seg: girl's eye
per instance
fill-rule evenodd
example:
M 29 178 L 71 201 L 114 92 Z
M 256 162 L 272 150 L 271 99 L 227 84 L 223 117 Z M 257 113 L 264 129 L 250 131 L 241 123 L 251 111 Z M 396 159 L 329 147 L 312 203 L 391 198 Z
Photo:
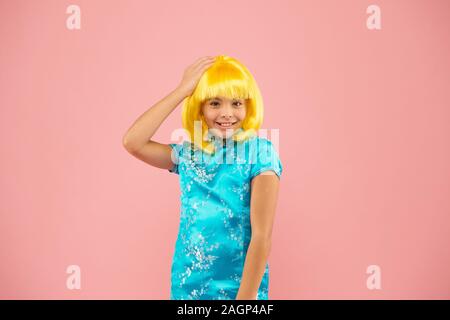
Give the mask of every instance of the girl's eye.
M 220 106 L 220 102 L 215 101 L 211 101 L 213 102 L 210 102 L 210 105 L 215 107 Z M 236 101 L 232 104 L 235 105 L 237 107 L 241 107 L 243 105 L 240 101 Z

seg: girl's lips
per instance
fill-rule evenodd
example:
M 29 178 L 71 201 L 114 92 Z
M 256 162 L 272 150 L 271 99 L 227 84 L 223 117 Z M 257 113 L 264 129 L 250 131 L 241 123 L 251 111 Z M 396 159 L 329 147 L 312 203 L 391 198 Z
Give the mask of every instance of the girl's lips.
M 233 125 L 237 123 L 237 121 L 233 122 L 222 122 L 224 123 L 215 122 L 218 127 L 223 128 L 229 128 L 233 126 Z

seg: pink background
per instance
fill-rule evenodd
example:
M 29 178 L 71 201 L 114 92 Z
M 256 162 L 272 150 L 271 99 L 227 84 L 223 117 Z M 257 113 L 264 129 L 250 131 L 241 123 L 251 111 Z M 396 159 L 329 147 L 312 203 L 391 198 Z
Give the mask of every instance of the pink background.
M 179 84 L 184 68 L 201 56 L 226 54 L 240 59 L 258 80 L 265 102 L 265 129 L 280 129 L 280 157 L 284 166 L 270 258 L 270 299 L 414 299 L 450 299 L 450 86 L 450 2 L 446 0 L 346 1 L 214 1 L 206 0 L 176 1 L 6 1 L 0 1 L 1 164 L 0 239 L 0 299 L 34 299 L 169 299 L 170 267 L 178 227 L 180 194 L 177 175 L 147 165 L 127 153 L 122 146 L 122 136 L 136 118 Z M 172 113 L 153 138 L 169 144 L 171 131 L 181 127 L 181 106 Z M 73 3 L 81 7 L 81 30 L 66 29 L 67 7 Z M 382 30 L 368 30 L 366 8 L 372 4 L 380 5 Z M 377 264 L 381 269 L 381 290 L 368 290 L 366 267 Z M 68 265 L 81 267 L 81 290 L 69 290 L 66 286 Z

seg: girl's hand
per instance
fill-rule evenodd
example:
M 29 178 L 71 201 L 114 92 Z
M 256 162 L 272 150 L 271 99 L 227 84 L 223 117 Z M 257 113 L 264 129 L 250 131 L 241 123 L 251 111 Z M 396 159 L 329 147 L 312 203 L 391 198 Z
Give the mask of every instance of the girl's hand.
M 215 62 L 216 58 L 213 56 L 206 56 L 199 59 L 194 63 L 186 68 L 181 82 L 177 88 L 186 96 L 190 96 L 192 94 L 198 83 L 198 82 L 205 71 Z

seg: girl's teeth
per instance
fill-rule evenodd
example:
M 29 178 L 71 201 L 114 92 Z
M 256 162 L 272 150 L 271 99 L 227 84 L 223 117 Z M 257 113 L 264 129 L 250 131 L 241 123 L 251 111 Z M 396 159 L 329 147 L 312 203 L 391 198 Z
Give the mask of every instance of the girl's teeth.
M 232 125 L 232 123 L 219 123 L 220 127 L 221 126 L 227 127 Z

